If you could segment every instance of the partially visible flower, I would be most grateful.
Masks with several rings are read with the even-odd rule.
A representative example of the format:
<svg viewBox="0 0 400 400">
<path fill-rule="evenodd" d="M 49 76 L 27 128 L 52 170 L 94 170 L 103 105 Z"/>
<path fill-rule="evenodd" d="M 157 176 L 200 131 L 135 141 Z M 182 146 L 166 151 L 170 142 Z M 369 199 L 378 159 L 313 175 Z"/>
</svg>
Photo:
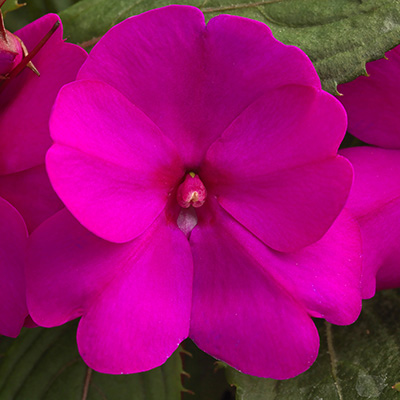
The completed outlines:
<svg viewBox="0 0 400 400">
<path fill-rule="evenodd" d="M 131 18 L 111 29 L 93 50 L 77 76 L 79 80 L 63 87 L 57 99 L 51 119 L 52 147 L 47 154 L 47 167 L 52 184 L 70 211 L 62 210 L 42 224 L 31 237 L 30 263 L 27 272 L 28 307 L 35 322 L 50 328 L 82 315 L 77 336 L 80 353 L 89 366 L 104 373 L 133 373 L 160 366 L 188 335 L 205 351 L 249 374 L 284 379 L 306 370 L 316 358 L 320 338 L 311 317 L 321 317 L 338 324 L 353 323 L 360 311 L 360 248 L 358 227 L 345 212 L 334 223 L 348 196 L 352 180 L 352 168 L 345 158 L 336 155 L 347 125 L 344 110 L 333 97 L 322 91 L 314 67 L 302 51 L 275 41 L 266 25 L 240 17 L 220 15 L 205 25 L 201 11 L 187 6 L 170 6 Z"/>
<path fill-rule="evenodd" d="M 25 286 L 24 267 L 28 234 L 26 228 L 24 221 L 19 213 L 6 201 L 0 197 L 0 277 L 0 334 L 5 336 L 16 337 L 20 331 L 28 314 L 25 297 Z"/>
<path fill-rule="evenodd" d="M 5 75 L 15 68 L 21 61 L 23 57 L 23 49 L 20 41 L 18 37 L 6 30 L 4 25 L 3 16 L 0 9 L 0 79 L 5 79 Z"/>
<path fill-rule="evenodd" d="M 400 151 L 368 147 L 344 149 L 341 153 L 351 161 L 355 170 L 355 181 L 348 201 L 347 207 L 359 224 L 361 229 L 363 253 L 363 266 L 362 289 L 364 299 L 375 295 L 375 290 L 400 287 L 400 226 L 399 222 L 400 212 Z M 400 45 L 386 53 L 386 59 L 381 59 L 367 64 L 368 76 L 362 76 L 351 82 L 339 86 L 339 91 L 344 95 L 339 98 L 348 113 L 349 132 L 368 143 L 390 149 L 400 149 Z"/>
<path fill-rule="evenodd" d="M 0 214 L 1 219 L 0 234 L 0 271 L 1 275 L 0 294 L 0 335 L 17 336 L 25 320 L 29 324 L 28 310 L 26 304 L 24 272 L 28 231 L 32 232 L 39 224 L 63 207 L 50 185 L 44 166 L 45 153 L 51 142 L 48 126 L 50 112 L 57 93 L 63 84 L 70 82 L 76 77 L 76 73 L 86 57 L 85 52 L 77 46 L 65 43 L 62 38 L 62 31 L 60 27 L 34 58 L 35 64 L 40 71 L 40 78 L 27 68 L 14 77 L 11 72 L 25 59 L 18 56 L 2 72 L 7 73 L 0 82 L 0 197 Z M 13 35 L 7 32 L 8 41 L 19 42 L 21 38 L 29 51 L 37 45 L 60 18 L 55 15 L 48 15 L 28 25 Z M 0 65 L 5 66 L 4 53 L 0 53 Z"/>
<path fill-rule="evenodd" d="M 354 183 L 346 207 L 356 219 L 360 226 L 362 238 L 363 258 L 362 293 L 364 299 L 374 296 L 376 290 L 400 287 L 400 151 L 382 149 L 371 147 L 357 147 L 341 150 L 341 154 L 347 157 L 353 164 L 355 175 Z"/>
<path fill-rule="evenodd" d="M 400 203 L 398 199 L 400 195 L 400 152 L 393 150 L 387 150 L 369 147 L 344 149 L 341 153 L 349 158 L 355 169 L 355 181 L 348 204 L 349 209 L 360 224 L 363 244 L 363 297 L 368 298 L 373 296 L 376 289 L 394 288 L 400 286 L 400 254 L 398 245 L 400 238 L 400 226 L 398 222 L 400 214 Z M 386 54 L 387 58 L 372 62 L 367 64 L 368 77 L 360 77 L 353 81 L 340 86 L 339 90 L 343 95 L 340 99 L 348 113 L 350 133 L 369 143 L 393 149 L 400 148 L 400 45 Z"/>
<path fill-rule="evenodd" d="M 339 99 L 345 107 L 348 115 L 348 131 L 353 135 L 367 143 L 386 148 L 396 149 L 400 149 L 400 46 L 386 53 L 386 59 L 380 59 L 373 62 L 367 63 L 367 71 L 370 76 L 361 76 L 351 82 L 339 86 L 338 91 L 343 94 Z"/>
<path fill-rule="evenodd" d="M 51 143 L 48 125 L 51 109 L 59 89 L 65 84 L 74 80 L 79 69 L 87 55 L 85 51 L 76 45 L 65 43 L 62 37 L 62 30 L 60 26 L 33 59 L 34 64 L 40 73 L 40 78 L 27 68 L 11 80 L 0 94 L 0 195 L 11 203 L 22 214 L 30 232 L 44 220 L 62 208 L 62 204 L 51 187 L 45 170 L 44 163 L 45 154 Z M 16 32 L 15 36 L 21 39 L 29 51 L 35 47 L 60 18 L 54 14 L 48 14 Z"/>
</svg>

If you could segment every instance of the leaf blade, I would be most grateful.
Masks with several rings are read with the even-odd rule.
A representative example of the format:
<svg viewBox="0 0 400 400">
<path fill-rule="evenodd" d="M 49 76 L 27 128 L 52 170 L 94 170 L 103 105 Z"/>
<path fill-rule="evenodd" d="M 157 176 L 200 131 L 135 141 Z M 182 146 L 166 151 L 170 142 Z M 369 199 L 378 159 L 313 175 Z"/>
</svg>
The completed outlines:
<svg viewBox="0 0 400 400">
<path fill-rule="evenodd" d="M 179 351 L 175 352 L 167 362 L 162 366 L 153 370 L 138 374 L 126 375 L 107 375 L 98 373 L 89 369 L 79 356 L 75 341 L 76 329 L 76 323 L 70 323 L 60 327 L 49 329 L 41 328 L 25 329 L 17 339 L 1 338 L 0 343 L 0 350 L 2 354 L 0 361 L 0 399 L 5 400 L 53 400 L 57 398 L 68 400 L 84 399 L 89 400 L 127 400 L 174 400 L 180 397 L 183 388 L 181 382 L 182 366 Z"/>
<path fill-rule="evenodd" d="M 364 1 L 344 0 L 266 0 L 262 1 L 226 0 L 191 0 L 186 2 L 167 0 L 140 0 L 133 3 L 129 0 L 117 0 L 113 3 L 106 0 L 83 0 L 59 14 L 65 25 L 65 32 L 73 42 L 79 43 L 95 41 L 114 25 L 130 16 L 139 14 L 148 10 L 172 4 L 186 4 L 198 7 L 205 13 L 206 21 L 219 14 L 224 13 L 252 18 L 268 24 L 276 38 L 284 43 L 297 46 L 303 49 L 313 62 L 320 76 L 324 89 L 336 95 L 336 85 L 355 79 L 358 75 L 366 74 L 365 63 L 383 57 L 386 52 L 400 43 L 400 2 L 396 0 L 368 0 Z"/>
</svg>

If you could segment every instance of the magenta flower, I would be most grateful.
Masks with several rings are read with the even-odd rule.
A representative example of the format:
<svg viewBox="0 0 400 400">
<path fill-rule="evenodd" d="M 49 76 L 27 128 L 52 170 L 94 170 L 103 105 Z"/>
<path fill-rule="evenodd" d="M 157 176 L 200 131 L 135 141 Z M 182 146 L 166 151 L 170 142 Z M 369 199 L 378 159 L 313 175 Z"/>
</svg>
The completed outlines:
<svg viewBox="0 0 400 400">
<path fill-rule="evenodd" d="M 370 76 L 362 76 L 351 82 L 339 86 L 337 90 L 344 95 L 339 98 L 342 103 L 345 107 L 348 114 L 349 132 L 363 141 L 380 147 L 396 149 L 400 149 L 400 115 L 399 111 L 400 99 L 400 46 L 386 53 L 387 59 L 381 59 L 367 64 L 367 71 Z"/>
<path fill-rule="evenodd" d="M 352 181 L 352 169 L 347 160 L 336 154 L 346 128 L 346 115 L 338 102 L 323 90 L 312 64 L 301 50 L 275 41 L 266 25 L 245 18 L 223 15 L 214 18 L 205 26 L 203 13 L 190 6 L 170 6 L 133 17 L 112 28 L 93 50 L 77 76 L 79 80 L 64 87 L 57 98 L 51 120 L 51 134 L 55 143 L 47 154 L 47 169 L 53 186 L 69 210 L 63 210 L 42 224 L 31 237 L 30 265 L 27 271 L 28 304 L 33 319 L 42 326 L 55 326 L 82 315 L 77 334 L 79 351 L 90 367 L 105 373 L 133 373 L 153 368 L 163 363 L 188 335 L 201 349 L 249 374 L 284 379 L 306 370 L 316 358 L 320 338 L 311 317 L 322 317 L 336 324 L 353 323 L 360 311 L 360 248 L 358 227 L 345 213 L 332 225 L 347 199 Z"/>
<path fill-rule="evenodd" d="M 364 298 L 373 297 L 375 290 L 400 287 L 400 227 L 398 222 L 400 214 L 400 151 L 369 147 L 345 149 L 342 154 L 349 158 L 355 168 L 355 182 L 347 206 L 360 225 L 363 245 L 363 270 L 362 289 Z M 366 142 L 391 149 L 400 149 L 400 120 L 399 116 L 400 98 L 400 45 L 386 54 L 387 59 L 378 60 L 367 64 L 368 77 L 359 77 L 355 81 L 341 85 L 339 89 L 343 94 L 340 99 L 345 106 L 349 116 L 349 131 Z"/>
<path fill-rule="evenodd" d="M 363 298 L 369 298 L 373 296 L 376 290 L 400 287 L 400 226 L 399 222 L 400 214 L 400 151 L 382 149 L 371 147 L 359 147 L 346 149 L 341 151 L 353 164 L 355 172 L 355 181 L 346 207 L 356 219 L 360 226 L 362 238 L 363 258 L 362 292 Z"/>
<path fill-rule="evenodd" d="M 0 249 L 0 272 L 1 276 L 0 285 L 0 334 L 5 336 L 16 337 L 20 331 L 28 314 L 26 303 L 25 294 L 24 261 L 25 261 L 27 240 L 28 236 L 24 221 L 19 213 L 6 201 L 0 197 L 0 220 L 1 218 L 0 231 L 1 242 Z"/>
<path fill-rule="evenodd" d="M 0 9 L 0 76 L 9 73 L 14 67 L 20 63 L 23 57 L 23 52 L 22 45 L 18 37 L 6 30 L 4 25 L 3 16 Z M 2 6 L 4 2 L 0 2 L 0 7 Z"/>
<path fill-rule="evenodd" d="M 0 195 L 17 208 L 24 218 L 30 232 L 44 220 L 62 208 L 62 204 L 52 189 L 47 176 L 44 165 L 45 154 L 51 143 L 48 125 L 51 109 L 60 88 L 65 84 L 74 80 L 79 69 L 86 58 L 86 52 L 76 45 L 65 43 L 62 37 L 62 30 L 60 26 L 33 59 L 34 64 L 40 73 L 40 78 L 27 68 L 9 82 L 0 96 Z M 15 36 L 19 37 L 30 52 L 37 45 L 59 19 L 56 14 L 48 14 L 16 32 Z"/>
<path fill-rule="evenodd" d="M 27 68 L 20 74 L 14 78 L 4 77 L 0 82 L 0 91 L 7 84 L 0 96 L 0 197 L 0 213 L 1 217 L 0 238 L 0 270 L 1 274 L 0 295 L 0 334 L 14 337 L 18 335 L 24 323 L 30 323 L 26 304 L 24 272 L 28 232 L 27 226 L 30 232 L 45 219 L 62 208 L 62 204 L 52 189 L 45 170 L 44 161 L 45 153 L 51 142 L 48 125 L 51 108 L 57 93 L 62 85 L 73 80 L 79 68 L 86 57 L 84 51 L 77 46 L 64 43 L 60 27 L 34 58 L 35 65 L 41 73 L 40 78 Z M 17 37 L 22 39 L 28 50 L 32 50 L 42 39 L 59 19 L 56 15 L 47 15 L 9 36 L 19 43 Z M 18 56 L 1 72 L 9 74 L 22 58 Z M 0 65 L 5 66 L 3 59 L 4 54 L 0 52 Z"/>
</svg>

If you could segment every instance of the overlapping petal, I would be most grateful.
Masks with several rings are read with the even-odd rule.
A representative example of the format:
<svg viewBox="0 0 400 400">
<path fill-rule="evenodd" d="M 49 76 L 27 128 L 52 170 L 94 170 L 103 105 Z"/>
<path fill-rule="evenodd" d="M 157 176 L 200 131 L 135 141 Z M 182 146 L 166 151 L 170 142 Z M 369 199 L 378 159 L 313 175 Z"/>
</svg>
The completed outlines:
<svg viewBox="0 0 400 400">
<path fill-rule="evenodd" d="M 27 232 L 25 224 L 19 213 L 4 199 L 0 198 L 0 272 L 1 276 L 0 285 L 0 334 L 13 337 L 17 337 L 21 329 L 28 314 L 25 295 L 25 285 L 24 270 L 26 253 L 27 237 Z"/>
<path fill-rule="evenodd" d="M 192 284 L 192 260 L 188 243 L 183 233 L 162 214 L 143 235 L 131 242 L 123 244 L 115 244 L 100 239 L 82 227 L 67 211 L 63 210 L 51 218 L 36 230 L 32 236 L 30 262 L 27 272 L 27 295 L 30 312 L 34 320 L 44 326 L 54 326 L 83 315 L 78 330 L 78 344 L 80 352 L 86 363 L 98 371 L 106 373 L 131 373 L 153 368 L 163 363 L 187 336 L 189 330 Z"/>
<path fill-rule="evenodd" d="M 261 248 L 264 253 L 269 251 L 265 246 L 216 205 L 213 213 L 201 212 L 198 226 L 193 230 L 190 239 L 194 263 L 193 301 L 190 336 L 199 347 L 216 358 L 221 359 L 243 372 L 257 376 L 281 379 L 293 377 L 309 368 L 317 356 L 319 344 L 318 332 L 304 305 L 299 301 L 270 274 L 268 267 L 260 262 L 260 258 L 248 251 L 253 247 Z"/>
<path fill-rule="evenodd" d="M 171 191 L 184 174 L 182 163 L 172 144 L 148 118 L 119 92 L 106 83 L 91 81 L 78 81 L 64 87 L 59 94 L 51 120 L 51 133 L 55 143 L 47 154 L 46 163 L 50 179 L 55 190 L 74 216 L 87 228 L 102 238 L 116 242 L 125 242 L 133 239 L 142 233 L 156 218 L 165 206 Z"/>
<path fill-rule="evenodd" d="M 1 95 L 0 104 L 1 111 L 0 116 L 0 174 L 14 173 L 37 166 L 44 162 L 45 153 L 51 144 L 48 127 L 48 123 L 52 106 L 59 90 L 62 85 L 75 79 L 78 70 L 87 56 L 86 52 L 78 46 L 64 42 L 62 36 L 62 29 L 60 26 L 46 44 L 32 60 L 42 76 L 37 76 L 27 68 L 16 78 L 12 80 Z M 54 14 L 48 14 L 16 32 L 17 36 L 21 38 L 30 52 L 48 32 L 56 22 L 61 20 Z"/>
<path fill-rule="evenodd" d="M 361 243 L 359 226 L 345 208 L 326 234 L 317 242 L 294 253 L 265 252 L 259 251 L 253 255 L 264 261 L 260 261 L 284 287 L 304 304 L 310 314 L 314 317 L 324 318 L 329 322 L 340 325 L 351 324 L 356 320 L 361 310 Z"/>
<path fill-rule="evenodd" d="M 400 115 L 399 111 L 400 99 L 400 45 L 386 53 L 386 59 L 382 59 L 368 63 L 366 67 L 369 76 L 362 76 L 351 82 L 339 86 L 338 91 L 343 94 L 339 99 L 345 107 L 349 118 L 349 132 L 365 142 L 387 148 L 400 149 Z"/>
<path fill-rule="evenodd" d="M 398 222 L 400 217 L 400 151 L 394 150 L 388 150 L 370 147 L 342 149 L 341 153 L 350 160 L 354 168 L 355 181 L 347 205 L 348 209 L 352 212 L 360 226 L 362 236 L 363 254 L 363 277 L 362 282 L 364 298 L 371 298 L 375 293 L 375 289 L 393 288 L 400 286 L 400 249 L 399 245 L 400 235 L 400 226 Z"/>
<path fill-rule="evenodd" d="M 47 175 L 44 164 L 13 174 L 0 175 L 0 195 L 9 202 L 17 209 L 24 219 L 30 233 L 45 220 L 64 207 L 62 203 L 52 188 Z"/>
<path fill-rule="evenodd" d="M 346 122 L 344 110 L 332 96 L 311 88 L 295 86 L 285 86 L 260 98 L 245 110 L 210 148 L 200 173 L 206 183 L 208 190 L 218 196 L 219 203 L 231 214 L 272 248 L 282 251 L 292 251 L 313 243 L 322 237 L 342 209 L 348 195 L 352 181 L 352 168 L 345 160 L 335 156 L 345 132 Z"/>
<path fill-rule="evenodd" d="M 112 28 L 93 49 L 88 60 L 79 72 L 79 79 L 99 79 L 109 83 L 123 93 L 159 126 L 162 131 L 175 143 L 188 168 L 198 167 L 208 147 L 245 108 L 268 90 L 282 85 L 295 83 L 320 87 L 319 79 L 309 59 L 297 48 L 286 46 L 274 39 L 268 27 L 264 24 L 238 17 L 220 15 L 212 19 L 206 27 L 203 14 L 197 8 L 186 6 L 169 6 L 133 17 Z"/>
</svg>

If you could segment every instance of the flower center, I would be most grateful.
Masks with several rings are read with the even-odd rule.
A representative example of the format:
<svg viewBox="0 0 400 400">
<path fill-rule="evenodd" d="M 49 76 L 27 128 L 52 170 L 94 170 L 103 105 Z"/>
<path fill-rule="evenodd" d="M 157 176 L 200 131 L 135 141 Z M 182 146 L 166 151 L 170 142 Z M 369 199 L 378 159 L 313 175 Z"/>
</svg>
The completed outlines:
<svg viewBox="0 0 400 400">
<path fill-rule="evenodd" d="M 189 172 L 186 176 L 182 184 L 179 185 L 177 192 L 177 201 L 179 205 L 183 208 L 188 208 L 192 206 L 196 208 L 201 207 L 204 203 L 207 196 L 207 192 L 205 187 L 198 175 L 193 172 Z"/>
</svg>

